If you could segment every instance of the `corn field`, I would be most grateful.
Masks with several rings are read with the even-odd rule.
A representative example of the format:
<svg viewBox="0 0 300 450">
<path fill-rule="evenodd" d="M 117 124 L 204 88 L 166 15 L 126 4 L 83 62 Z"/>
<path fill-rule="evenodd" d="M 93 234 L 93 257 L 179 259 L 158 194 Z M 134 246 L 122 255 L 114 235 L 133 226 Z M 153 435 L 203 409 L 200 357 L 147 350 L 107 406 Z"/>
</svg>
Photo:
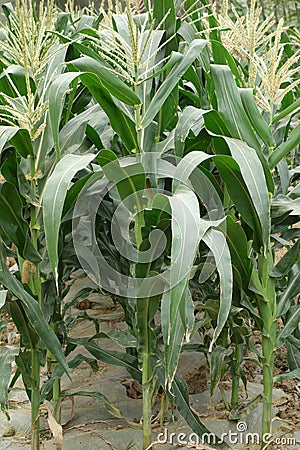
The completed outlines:
<svg viewBox="0 0 300 450">
<path fill-rule="evenodd" d="M 0 41 L 0 332 L 12 321 L 21 339 L 16 347 L 0 341 L 0 409 L 9 415 L 9 398 L 20 379 L 31 405 L 31 450 L 42 449 L 41 416 L 46 407 L 57 450 L 63 449 L 62 420 L 63 400 L 69 396 L 60 383 L 65 374 L 71 379 L 82 361 L 122 366 L 141 388 L 142 410 L 138 423 L 131 423 L 109 398 L 99 393 L 79 391 L 71 395 L 88 396 L 104 404 L 108 412 L 126 425 L 140 429 L 143 450 L 154 448 L 156 428 L 172 420 L 176 411 L 204 444 L 209 430 L 190 403 L 186 381 L 177 373 L 181 355 L 191 351 L 204 355 L 208 369 L 210 396 L 220 390 L 229 419 L 236 422 L 260 405 L 262 436 L 273 436 L 273 383 L 300 379 L 300 227 L 300 121 L 300 59 L 299 7 L 295 1 L 227 2 L 163 0 L 89 2 L 16 0 L 13 4 L 2 2 L 3 16 Z M 95 332 L 89 336 L 74 336 L 75 321 L 70 314 L 72 307 L 92 293 L 109 296 L 123 309 L 125 329 L 103 331 L 100 324 L 86 313 L 76 319 L 94 322 Z M 242 401 L 239 390 L 248 383 L 243 364 L 250 359 L 262 376 L 261 392 L 251 401 Z M 69 300 L 70 285 L 85 275 L 95 283 Z M 275 355 L 280 351 L 286 352 L 287 368 L 281 374 L 276 371 Z M 120 351 L 103 349 L 103 338 L 119 343 Z M 227 377 L 230 382 L 230 399 L 223 394 L 222 381 Z M 213 449 L 230 449 L 230 443 L 216 439 Z M 154 403 L 160 401 L 158 417 L 153 415 Z M 259 344 L 254 343 L 253 336 L 259 336 Z M 84 355 L 75 352 L 84 348 Z"/>
</svg>

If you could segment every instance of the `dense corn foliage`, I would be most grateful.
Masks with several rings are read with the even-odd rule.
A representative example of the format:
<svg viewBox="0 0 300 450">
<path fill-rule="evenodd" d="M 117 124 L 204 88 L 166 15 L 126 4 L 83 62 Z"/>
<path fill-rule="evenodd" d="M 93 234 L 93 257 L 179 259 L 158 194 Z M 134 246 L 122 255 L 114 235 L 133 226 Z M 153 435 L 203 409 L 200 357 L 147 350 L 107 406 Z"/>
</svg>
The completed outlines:
<svg viewBox="0 0 300 450">
<path fill-rule="evenodd" d="M 299 378 L 300 366 L 299 296 L 300 288 L 299 234 L 300 199 L 299 178 L 300 110 L 299 87 L 299 31 L 278 18 L 282 7 L 286 17 L 298 17 L 298 9 L 281 2 L 270 17 L 270 3 L 251 1 L 244 15 L 238 7 L 186 0 L 144 1 L 142 13 L 137 2 L 110 2 L 81 10 L 69 1 L 63 13 L 52 0 L 37 5 L 27 0 L 17 0 L 14 8 L 10 3 L 3 6 L 6 22 L 0 39 L 0 307 L 11 316 L 22 338 L 17 353 L 8 347 L 0 347 L 0 364 L 3 375 L 0 391 L 1 408 L 7 410 L 7 394 L 21 375 L 32 406 L 32 450 L 40 447 L 39 419 L 41 404 L 52 399 L 54 419 L 59 423 L 62 397 L 60 377 L 82 361 L 71 353 L 82 344 L 94 359 L 124 366 L 143 388 L 143 450 L 152 445 L 152 405 L 158 392 L 162 393 L 161 415 L 175 406 L 198 436 L 209 431 L 190 407 L 186 384 L 176 373 L 181 352 L 191 349 L 205 353 L 210 371 L 210 390 L 213 395 L 226 371 L 232 373 L 231 418 L 236 421 L 242 414 L 239 402 L 239 381 L 247 382 L 240 365 L 250 350 L 263 374 L 263 392 L 252 404 L 263 401 L 262 433 L 270 433 L 275 350 L 286 345 L 290 371 L 278 378 Z M 64 303 L 70 275 L 82 268 L 104 292 L 108 292 L 124 309 L 127 332 L 99 333 L 99 325 L 88 339 L 70 337 L 69 308 L 88 293 L 84 290 L 69 304 Z M 121 342 L 125 352 L 102 351 L 100 341 L 106 336 Z M 251 343 L 251 334 L 258 330 L 262 338 L 261 352 Z M 113 415 L 123 417 L 104 395 L 101 399 Z M 39 372 L 46 364 L 49 378 L 42 385 Z M 18 266 L 14 274 L 5 263 L 12 256 Z M 287 249 L 280 261 L 274 258 L 280 248 Z M 9 383 L 13 359 L 18 369 Z M 215 448 L 229 448 L 224 442 Z"/>
</svg>

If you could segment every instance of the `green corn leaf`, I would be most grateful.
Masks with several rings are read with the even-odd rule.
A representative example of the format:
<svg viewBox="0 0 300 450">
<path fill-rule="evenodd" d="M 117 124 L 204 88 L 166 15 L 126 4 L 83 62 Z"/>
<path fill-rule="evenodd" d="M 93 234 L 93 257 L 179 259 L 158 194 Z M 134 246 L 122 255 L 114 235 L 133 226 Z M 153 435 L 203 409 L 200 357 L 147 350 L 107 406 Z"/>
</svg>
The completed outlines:
<svg viewBox="0 0 300 450">
<path fill-rule="evenodd" d="M 0 371 L 1 375 L 0 380 L 0 407 L 2 411 L 6 412 L 8 405 L 8 388 L 10 381 L 12 370 L 12 365 L 15 359 L 15 357 L 18 352 L 18 348 L 9 348 L 1 345 L 0 350 Z"/>
<path fill-rule="evenodd" d="M 176 31 L 176 13 L 175 9 L 174 0 L 161 0 L 159 1 L 153 2 L 153 17 L 155 21 L 156 25 L 161 23 L 161 27 L 165 32 L 165 41 L 173 36 L 175 37 L 167 43 L 166 49 L 166 53 L 169 54 L 173 51 L 177 49 L 176 39 L 175 35 Z"/>
<path fill-rule="evenodd" d="M 1 309 L 4 305 L 6 301 L 7 294 L 7 290 L 0 290 L 0 307 Z"/>
<path fill-rule="evenodd" d="M 182 59 L 179 63 L 174 66 L 164 81 L 155 94 L 150 103 L 142 120 L 141 127 L 146 128 L 152 121 L 161 109 L 166 100 L 173 90 L 184 74 L 207 45 L 207 41 L 198 39 L 196 39 L 188 48 Z"/>
<path fill-rule="evenodd" d="M 106 350 L 101 348 L 94 342 L 89 339 L 79 339 L 71 338 L 67 341 L 71 344 L 79 345 L 83 345 L 89 353 L 97 359 L 105 363 L 123 367 L 125 367 L 128 371 L 137 381 L 141 381 L 141 373 L 138 367 L 137 358 L 127 353 L 124 353 L 111 350 Z"/>
<path fill-rule="evenodd" d="M 279 382 L 283 380 L 297 379 L 300 380 L 300 368 L 298 368 L 290 372 L 278 375 L 276 375 L 273 379 L 273 380 L 275 383 Z"/>
<path fill-rule="evenodd" d="M 231 196 L 244 220 L 248 223 L 255 232 L 258 245 L 265 248 L 268 241 L 270 221 L 269 206 L 269 199 L 263 170 L 259 159 L 254 149 L 250 148 L 246 143 L 226 137 L 222 137 L 227 144 L 233 157 L 218 155 L 214 156 L 201 152 L 191 152 L 182 159 L 178 165 L 175 176 L 175 187 L 178 179 L 183 182 L 187 182 L 191 174 L 197 166 L 206 160 L 212 158 L 216 164 Z"/>
<path fill-rule="evenodd" d="M 129 88 L 125 83 L 110 70 L 111 68 L 105 63 L 95 59 L 88 56 L 84 56 L 76 60 L 71 61 L 70 64 L 76 68 L 79 72 L 90 74 L 97 76 L 93 80 L 96 85 L 98 79 L 103 87 L 104 86 L 110 93 L 110 94 L 126 104 L 133 106 L 141 104 L 141 100 L 139 98 L 135 93 L 133 89 Z"/>
<path fill-rule="evenodd" d="M 298 124 L 293 130 L 285 142 L 281 143 L 271 154 L 269 158 L 269 167 L 272 169 L 278 164 L 280 160 L 286 156 L 294 149 L 300 144 L 300 124 Z"/>
<path fill-rule="evenodd" d="M 60 379 L 63 375 L 64 371 L 60 365 L 56 364 L 52 371 L 51 376 L 48 380 L 44 382 L 41 391 L 41 403 L 45 400 L 50 391 L 51 391 L 56 380 Z M 92 369 L 94 373 L 99 371 L 99 367 L 96 359 L 78 353 L 72 360 L 68 361 L 69 369 L 75 369 L 84 362 L 88 363 Z"/>
<path fill-rule="evenodd" d="M 271 208 L 271 213 L 272 217 L 276 218 L 285 215 L 289 212 L 289 215 L 296 216 L 300 215 L 300 198 L 291 199 L 291 198 L 282 194 L 278 195 L 272 199 Z"/>
<path fill-rule="evenodd" d="M 57 154 L 57 159 L 61 158 L 60 157 L 59 128 L 59 127 L 64 104 L 65 96 L 72 81 L 79 77 L 79 73 L 74 73 L 65 73 L 60 75 L 54 79 L 50 86 L 49 93 L 49 120 L 53 138 Z"/>
<path fill-rule="evenodd" d="M 225 183 L 230 196 L 239 212 L 246 223 L 251 227 L 254 232 L 254 236 L 255 240 L 254 244 L 258 252 L 263 245 L 262 232 L 262 228 L 260 223 L 260 219 L 255 208 L 254 204 L 246 184 L 243 179 L 238 165 L 233 158 L 225 156 L 221 158 L 215 158 L 216 165 L 220 173 L 222 179 Z"/>
<path fill-rule="evenodd" d="M 208 22 L 210 30 L 210 40 L 212 48 L 213 59 L 216 63 L 221 64 L 226 64 L 227 60 L 226 55 L 223 50 L 222 42 L 221 37 L 220 26 L 212 10 L 210 0 L 201 0 L 201 2 L 206 8 L 208 15 Z"/>
<path fill-rule="evenodd" d="M 33 157 L 33 149 L 29 134 L 27 130 L 11 126 L 0 126 L 0 155 L 6 143 L 10 142 L 13 144 L 20 155 L 25 158 L 29 156 Z"/>
<path fill-rule="evenodd" d="M 47 248 L 50 262 L 53 273 L 57 283 L 58 271 L 58 243 L 59 231 L 64 203 L 69 186 L 72 179 L 77 172 L 87 166 L 96 156 L 92 154 L 82 155 L 74 155 L 70 154 L 65 156 L 56 166 L 54 171 L 47 182 L 44 193 L 43 210 L 44 224 Z"/>
<path fill-rule="evenodd" d="M 276 123 L 280 120 L 284 118 L 289 114 L 298 112 L 300 108 L 300 99 L 298 99 L 275 116 L 272 121 L 272 124 Z"/>
<path fill-rule="evenodd" d="M 227 66 L 222 65 L 212 65 L 212 70 L 215 86 L 218 105 L 218 111 L 225 125 L 230 132 L 230 136 L 246 142 L 248 146 L 255 149 L 258 157 L 263 167 L 268 188 L 271 193 L 274 193 L 274 184 L 268 165 L 267 161 L 261 150 L 260 144 L 252 128 L 252 126 L 242 103 L 241 97 L 230 70 Z M 255 120 L 256 122 L 258 120 L 257 116 Z M 254 114 L 252 110 L 252 115 Z"/>
<path fill-rule="evenodd" d="M 90 92 L 108 116 L 111 125 L 113 129 L 122 140 L 123 143 L 126 147 L 129 153 L 136 153 L 139 148 L 136 126 L 135 122 L 115 103 L 109 91 L 99 84 L 96 86 L 90 75 L 84 75 L 82 78 L 83 83 L 87 86 Z"/>
<path fill-rule="evenodd" d="M 298 262 L 292 269 L 289 274 L 288 281 L 287 285 L 282 294 L 280 295 L 277 307 L 277 316 L 278 318 L 285 314 L 290 307 L 290 300 L 294 298 L 299 294 L 300 290 L 300 265 Z"/>
<path fill-rule="evenodd" d="M 209 351 L 212 351 L 213 346 L 220 334 L 228 318 L 231 306 L 232 296 L 232 286 L 233 278 L 231 260 L 230 252 L 224 235 L 220 231 L 213 229 L 209 229 L 204 236 L 203 240 L 212 252 L 214 257 L 220 280 L 220 304 L 218 314 L 217 325 L 214 331 L 213 337 L 210 346 Z"/>
<path fill-rule="evenodd" d="M 204 123 L 203 114 L 204 110 L 201 110 L 192 106 L 189 106 L 184 109 L 179 118 L 175 131 L 174 141 L 175 147 L 175 152 L 176 156 L 182 157 L 184 150 L 184 144 L 187 137 L 191 129 L 196 137 L 203 127 Z"/>
<path fill-rule="evenodd" d="M 107 397 L 99 392 L 95 391 L 76 391 L 74 392 L 64 392 L 65 397 L 66 396 L 79 396 L 90 397 L 104 404 L 108 412 L 117 418 L 122 419 L 126 421 L 126 419 L 122 414 L 120 410 L 111 403 Z M 138 424 L 135 425 L 138 426 Z"/>
<path fill-rule="evenodd" d="M 206 442 L 204 436 L 210 436 L 208 444 L 210 444 L 213 440 L 213 444 L 216 449 L 225 450 L 231 449 L 225 442 L 221 443 L 219 438 L 211 433 L 206 426 L 206 425 L 201 422 L 197 414 L 192 410 L 190 406 L 189 401 L 188 389 L 185 381 L 180 378 L 176 376 L 173 384 L 173 388 L 175 397 L 175 401 L 178 411 L 195 434 L 201 438 L 203 435 L 204 442 Z"/>
<path fill-rule="evenodd" d="M 121 166 L 116 156 L 113 152 L 106 150 L 99 152 L 97 159 L 103 167 L 103 171 L 108 180 L 113 180 L 116 184 L 120 196 L 122 200 L 128 199 L 129 197 L 139 205 L 140 201 L 140 195 L 145 186 L 146 180 L 146 176 L 143 165 L 139 163 L 130 164 Z M 108 163 L 107 164 L 108 158 L 114 158 Z M 137 211 L 140 210 L 138 206 Z"/>
<path fill-rule="evenodd" d="M 26 83 L 25 72 L 24 68 L 18 65 L 12 64 L 1 73 L 0 78 L 0 91 L 3 92 L 10 97 L 14 98 L 28 95 L 27 94 L 27 88 Z M 34 82 L 30 76 L 30 83 L 33 93 L 35 89 Z"/>
<path fill-rule="evenodd" d="M 253 89 L 247 88 L 249 89 L 239 89 L 240 96 L 246 113 L 251 124 L 255 131 L 265 144 L 266 146 L 271 147 L 275 147 L 276 145 L 274 138 L 271 132 L 270 128 L 265 121 L 256 104 L 253 95 Z"/>
<path fill-rule="evenodd" d="M 232 349 L 229 348 L 227 349 L 221 346 L 216 346 L 218 347 L 215 347 L 211 354 L 210 367 L 210 395 L 212 396 L 217 388 L 222 376 L 223 376 L 223 368 L 224 362 L 226 357 L 232 353 Z"/>
<path fill-rule="evenodd" d="M 130 333 L 126 331 L 112 330 L 111 330 L 107 332 L 101 332 L 99 333 L 94 336 L 95 339 L 99 338 L 110 339 L 125 348 L 129 348 L 131 347 L 136 348 L 137 346 L 137 341 L 135 337 Z"/>
<path fill-rule="evenodd" d="M 41 261 L 41 257 L 34 247 L 29 237 L 29 224 L 24 220 L 22 211 L 23 205 L 17 189 L 13 184 L 5 182 L 7 183 L 0 185 L 0 207 L 1 209 L 0 224 L 5 233 L 8 237 L 16 246 L 20 255 L 24 258 L 34 263 L 38 263 Z"/>
<path fill-rule="evenodd" d="M 189 331 L 187 325 L 187 302 L 189 302 L 188 293 L 188 282 L 196 253 L 200 240 L 210 225 L 209 221 L 200 220 L 199 206 L 197 198 L 193 191 L 182 185 L 178 185 L 172 197 L 167 197 L 171 206 L 172 234 L 171 262 L 170 275 L 170 290 L 164 293 L 162 299 L 161 313 L 162 319 L 162 328 L 165 345 L 166 359 L 166 380 L 170 389 L 178 363 L 179 354 L 184 338 L 189 339 Z"/>
<path fill-rule="evenodd" d="M 294 264 L 299 260 L 300 256 L 299 250 L 300 246 L 300 241 L 298 240 L 279 261 L 274 268 L 271 273 L 271 276 L 276 278 L 280 278 L 286 275 L 291 269 Z"/>
<path fill-rule="evenodd" d="M 36 300 L 29 294 L 24 289 L 21 283 L 11 274 L 6 266 L 5 254 L 2 241 L 0 239 L 0 283 L 13 293 L 22 303 L 26 315 L 32 327 L 39 336 L 45 345 L 69 375 L 68 366 L 61 349 L 61 344 L 51 328 L 44 318 L 41 310 Z"/>
<path fill-rule="evenodd" d="M 269 197 L 266 182 L 265 174 L 261 162 L 258 158 L 256 152 L 243 142 L 240 142 L 234 139 L 224 138 L 230 150 L 232 156 L 239 166 L 244 181 L 250 194 L 261 228 L 261 238 L 265 251 L 268 242 L 270 229 L 270 218 Z"/>
<path fill-rule="evenodd" d="M 230 68 L 232 73 L 236 79 L 237 80 L 242 81 L 241 78 L 241 74 L 238 69 L 237 63 L 235 59 L 223 44 L 222 45 L 221 39 L 219 40 L 214 40 L 210 39 L 210 40 L 212 47 L 220 53 L 218 54 L 222 54 L 222 58 L 224 59 L 224 64 L 227 64 Z M 217 61 L 216 61 L 214 62 L 221 63 Z"/>
<path fill-rule="evenodd" d="M 208 111 L 204 113 L 204 118 L 205 126 L 208 132 L 210 132 L 216 135 L 227 136 L 231 135 L 220 115 L 217 111 L 213 110 Z"/>
<path fill-rule="evenodd" d="M 295 370 L 300 369 L 300 340 L 299 340 L 292 335 L 287 337 L 285 341 L 285 345 L 287 350 L 287 355 L 288 365 L 291 372 Z"/>
<path fill-rule="evenodd" d="M 231 216 L 228 216 L 226 220 L 226 237 L 228 244 L 230 250 L 232 263 L 234 272 L 234 282 L 240 284 L 239 287 L 247 290 L 251 277 L 253 267 L 253 263 L 248 254 L 248 245 L 247 237 L 241 225 L 240 225 L 233 220 Z"/>
<path fill-rule="evenodd" d="M 263 398 L 262 394 L 258 394 L 258 395 L 244 405 L 242 409 L 241 410 L 241 405 L 239 405 L 233 409 L 230 413 L 229 418 L 231 420 L 240 420 L 246 417 L 262 402 L 262 398 Z"/>
<path fill-rule="evenodd" d="M 260 149 L 259 143 L 255 135 L 242 103 L 237 86 L 236 85 L 233 76 L 229 67 L 224 65 L 212 65 L 211 67 L 215 88 L 218 106 L 218 110 L 225 124 L 230 131 L 233 138 L 236 138 L 246 142 L 251 147 L 255 149 Z"/>
<path fill-rule="evenodd" d="M 276 346 L 278 348 L 280 348 L 283 344 L 286 338 L 292 334 L 299 325 L 300 319 L 300 308 L 298 304 L 291 307 L 288 314 L 288 318 L 285 324 L 284 323 L 284 328 L 280 331 L 277 337 Z"/>
<path fill-rule="evenodd" d="M 9 301 L 7 306 L 8 312 L 12 318 L 14 323 L 16 326 L 19 332 L 22 337 L 22 346 L 28 349 L 35 349 L 39 341 L 39 337 L 33 328 L 28 318 L 23 305 L 20 300 Z"/>
</svg>

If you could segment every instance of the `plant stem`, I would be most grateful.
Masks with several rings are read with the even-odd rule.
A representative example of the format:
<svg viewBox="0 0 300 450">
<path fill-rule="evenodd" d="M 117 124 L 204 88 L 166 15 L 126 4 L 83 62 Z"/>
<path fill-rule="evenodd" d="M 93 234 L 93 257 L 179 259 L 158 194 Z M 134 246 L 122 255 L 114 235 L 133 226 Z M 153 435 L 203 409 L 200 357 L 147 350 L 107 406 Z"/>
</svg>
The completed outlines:
<svg viewBox="0 0 300 450">
<path fill-rule="evenodd" d="M 53 389 L 53 396 L 54 410 L 53 414 L 56 421 L 59 423 L 61 422 L 61 386 L 60 379 L 56 379 L 54 382 Z"/>
<path fill-rule="evenodd" d="M 40 396 L 40 358 L 39 343 L 31 351 L 31 358 L 32 362 L 31 367 L 31 376 L 34 383 L 34 386 L 32 390 L 31 401 L 31 423 L 32 429 L 31 450 L 39 450 L 40 446 L 39 440 L 40 426 L 39 418 Z M 38 299 L 39 306 L 42 307 L 42 302 L 41 281 L 39 264 L 35 265 L 31 265 L 29 284 L 34 294 Z M 31 223 L 30 221 L 31 238 L 34 248 L 38 250 L 38 243 L 39 229 L 37 225 L 37 208 L 33 206 L 31 208 Z"/>
<path fill-rule="evenodd" d="M 270 245 L 269 246 L 266 257 L 260 256 L 258 260 L 258 268 L 264 296 L 258 296 L 257 301 L 259 312 L 263 322 L 262 339 L 263 370 L 263 406 L 262 429 L 262 435 L 270 433 L 271 429 L 271 424 L 273 383 L 274 363 L 274 358 L 276 347 L 277 324 L 276 309 L 276 296 L 274 279 L 270 275 L 274 265 L 273 257 Z"/>
<path fill-rule="evenodd" d="M 263 364 L 263 383 L 264 387 L 263 392 L 263 406 L 262 429 L 262 435 L 268 434 L 271 430 L 272 408 L 273 379 L 274 363 L 274 351 L 273 340 L 269 337 L 263 337 L 262 342 L 262 351 L 265 361 Z"/>
<path fill-rule="evenodd" d="M 242 358 L 242 344 L 237 344 L 235 345 L 234 358 L 232 363 L 233 369 L 232 382 L 231 403 L 231 407 L 233 408 L 237 406 L 239 398 L 239 392 L 240 370 L 240 366 Z"/>
<path fill-rule="evenodd" d="M 53 415 L 56 421 L 59 423 L 61 422 L 61 382 L 60 378 L 59 378 L 54 381 L 53 388 L 53 396 L 52 394 L 53 404 L 54 408 Z M 47 352 L 47 364 L 48 372 L 52 377 L 52 374 L 57 364 L 57 362 L 55 358 L 49 350 Z M 56 325 L 55 323 L 51 323 L 51 327 L 56 335 L 57 335 L 57 330 Z"/>
<path fill-rule="evenodd" d="M 151 417 L 152 413 L 152 402 L 151 381 L 152 377 L 151 360 L 151 332 L 149 310 L 151 299 L 151 297 L 147 298 L 137 298 L 138 335 L 138 350 L 139 356 L 142 361 L 142 381 L 143 403 L 143 450 L 145 450 L 151 445 L 152 435 Z M 137 249 L 139 249 L 143 240 L 142 236 L 143 214 L 140 210 L 135 217 L 135 226 L 134 230 Z"/>
<path fill-rule="evenodd" d="M 151 388 L 150 377 L 151 379 L 151 374 L 150 355 L 148 351 L 143 354 L 142 367 L 142 379 L 143 401 L 143 450 L 147 449 L 151 445 L 152 435 L 151 419 L 152 409 Z"/>
<path fill-rule="evenodd" d="M 31 375 L 34 385 L 32 389 L 31 396 L 31 431 L 32 435 L 31 440 L 31 450 L 39 450 L 40 446 L 39 439 L 40 426 L 39 421 L 40 394 L 40 357 L 38 349 L 32 349 L 31 354 Z"/>
</svg>

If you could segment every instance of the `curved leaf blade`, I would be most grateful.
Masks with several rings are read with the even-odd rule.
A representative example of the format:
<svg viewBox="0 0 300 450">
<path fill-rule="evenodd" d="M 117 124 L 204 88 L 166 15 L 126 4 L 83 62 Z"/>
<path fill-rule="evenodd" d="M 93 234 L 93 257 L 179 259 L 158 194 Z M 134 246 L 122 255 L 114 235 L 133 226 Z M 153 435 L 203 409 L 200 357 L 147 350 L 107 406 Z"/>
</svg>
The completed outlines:
<svg viewBox="0 0 300 450">
<path fill-rule="evenodd" d="M 58 275 L 57 271 L 58 265 L 58 239 L 64 203 L 71 180 L 78 171 L 84 168 L 95 158 L 95 154 L 79 155 L 75 155 L 69 154 L 62 158 L 55 168 L 52 174 L 48 180 L 45 187 L 43 205 L 44 205 L 43 212 L 46 243 L 51 267 L 56 280 Z"/>
<path fill-rule="evenodd" d="M 214 229 L 209 229 L 204 236 L 203 240 L 212 252 L 214 257 L 220 281 L 220 304 L 218 314 L 217 325 L 214 331 L 213 337 L 210 346 L 209 351 L 212 351 L 213 346 L 220 334 L 227 320 L 230 311 L 232 298 L 233 287 L 233 276 L 231 262 L 231 256 L 225 237 L 221 231 Z"/>
<path fill-rule="evenodd" d="M 165 80 L 159 88 L 152 99 L 141 122 L 141 127 L 145 128 L 149 125 L 158 113 L 169 96 L 181 78 L 195 60 L 206 46 L 207 45 L 207 41 L 199 39 L 196 39 L 188 48 L 185 54 L 180 62 L 174 66 Z"/>
<path fill-rule="evenodd" d="M 70 64 L 83 73 L 92 74 L 96 76 L 99 80 L 102 85 L 115 97 L 119 100 L 131 106 L 142 104 L 140 98 L 135 94 L 134 90 L 130 88 L 113 73 L 108 65 L 100 61 L 95 59 L 88 56 L 84 56 L 80 58 L 72 61 L 71 60 Z"/>
<path fill-rule="evenodd" d="M 6 266 L 5 254 L 2 242 L 0 238 L 0 283 L 13 293 L 21 301 L 29 321 L 32 326 L 43 342 L 66 372 L 69 376 L 68 365 L 61 349 L 61 345 L 57 337 L 45 319 L 37 301 L 26 291 L 24 289 L 22 285 L 10 272 Z"/>
</svg>

